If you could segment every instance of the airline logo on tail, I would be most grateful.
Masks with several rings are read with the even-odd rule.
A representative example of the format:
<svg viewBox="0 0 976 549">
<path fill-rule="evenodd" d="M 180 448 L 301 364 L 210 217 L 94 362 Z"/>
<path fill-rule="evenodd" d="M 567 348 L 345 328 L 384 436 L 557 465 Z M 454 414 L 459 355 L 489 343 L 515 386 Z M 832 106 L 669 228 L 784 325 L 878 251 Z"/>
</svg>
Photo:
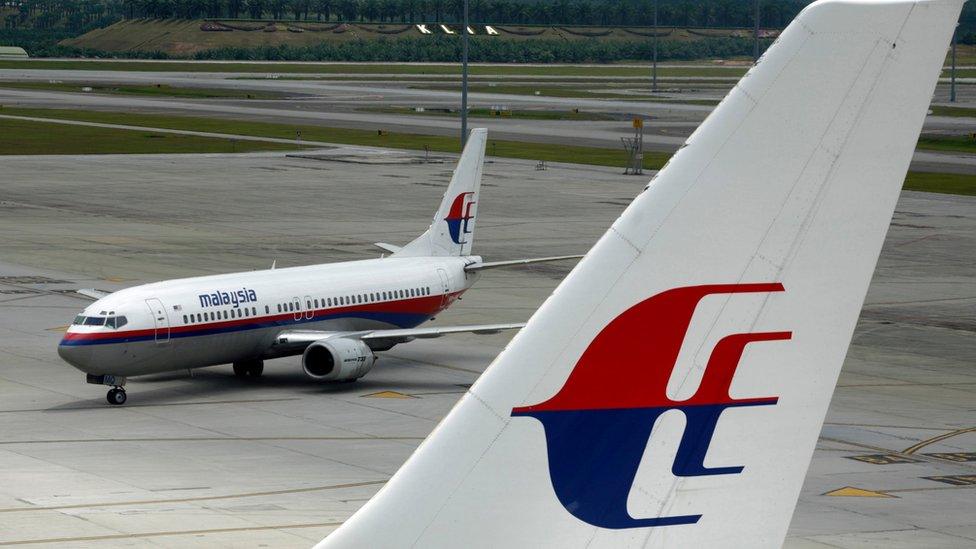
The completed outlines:
<svg viewBox="0 0 976 549">
<path fill-rule="evenodd" d="M 469 227 L 469 222 L 475 218 L 472 210 L 476 203 L 473 200 L 474 192 L 462 192 L 455 197 L 453 201 L 447 217 L 443 220 L 447 222 L 450 235 L 454 243 L 459 244 L 465 244 L 464 235 L 472 233 Z"/>
<path fill-rule="evenodd" d="M 704 463 L 718 420 L 726 408 L 776 405 L 777 397 L 733 399 L 728 392 L 746 345 L 751 343 L 791 339 L 791 332 L 742 333 L 725 336 L 714 347 L 697 393 L 686 401 L 672 401 L 667 395 L 667 386 L 697 305 L 706 295 L 779 292 L 785 289 L 778 283 L 691 286 L 668 290 L 644 300 L 616 317 L 592 341 L 557 394 L 543 403 L 512 409 L 512 416 L 529 416 L 541 421 L 546 435 L 551 483 L 558 499 L 571 514 L 592 525 L 615 529 L 664 526 L 696 523 L 702 515 L 681 515 L 646 518 L 631 518 L 626 503 L 656 419 L 669 410 L 681 410 L 687 421 L 671 470 L 676 477 L 739 474 L 744 466 L 705 467 Z M 622 375 L 615 375 L 618 365 L 614 363 L 622 348 L 627 350 Z M 601 439 L 606 444 L 592 444 Z"/>
</svg>

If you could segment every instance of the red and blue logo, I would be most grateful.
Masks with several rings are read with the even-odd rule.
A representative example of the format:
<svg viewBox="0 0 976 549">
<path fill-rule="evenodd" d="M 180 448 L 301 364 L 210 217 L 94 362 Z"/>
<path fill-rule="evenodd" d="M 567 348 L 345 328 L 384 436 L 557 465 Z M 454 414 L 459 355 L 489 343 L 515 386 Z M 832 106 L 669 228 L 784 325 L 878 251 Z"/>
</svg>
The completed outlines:
<svg viewBox="0 0 976 549">
<path fill-rule="evenodd" d="M 447 217 L 443 219 L 448 223 L 449 233 L 454 243 L 459 244 L 465 244 L 464 235 L 472 233 L 469 225 L 474 218 L 472 210 L 476 203 L 473 200 L 474 192 L 464 192 L 457 195 L 453 201 Z"/>
<path fill-rule="evenodd" d="M 669 410 L 679 410 L 685 415 L 686 425 L 671 470 L 676 477 L 739 474 L 744 466 L 705 467 L 704 461 L 721 414 L 728 408 L 776 405 L 777 397 L 734 399 L 728 392 L 745 347 L 750 343 L 791 339 L 791 332 L 740 333 L 724 337 L 714 346 L 697 393 L 685 401 L 672 401 L 667 395 L 667 386 L 696 307 L 704 297 L 719 294 L 763 293 L 784 291 L 780 283 L 759 283 L 691 286 L 667 290 L 638 303 L 611 321 L 588 346 L 559 392 L 544 403 L 512 409 L 512 416 L 530 416 L 542 422 L 546 436 L 551 484 L 560 502 L 572 515 L 594 526 L 613 529 L 665 526 L 696 523 L 702 515 L 681 515 L 634 519 L 627 510 L 627 500 L 656 419 Z M 625 353 L 622 368 L 615 362 Z"/>
</svg>

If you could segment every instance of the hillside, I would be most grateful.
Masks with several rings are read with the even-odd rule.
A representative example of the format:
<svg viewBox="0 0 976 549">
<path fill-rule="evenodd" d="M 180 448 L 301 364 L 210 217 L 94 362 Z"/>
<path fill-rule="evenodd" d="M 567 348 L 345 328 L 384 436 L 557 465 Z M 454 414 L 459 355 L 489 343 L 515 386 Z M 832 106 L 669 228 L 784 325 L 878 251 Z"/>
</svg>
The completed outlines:
<svg viewBox="0 0 976 549">
<path fill-rule="evenodd" d="M 120 21 L 107 27 L 94 30 L 77 37 L 63 40 L 62 45 L 110 53 L 137 52 L 162 52 L 171 57 L 190 57 L 209 50 L 232 48 L 239 49 L 286 46 L 301 48 L 358 41 L 414 39 L 419 40 L 427 38 L 433 41 L 450 37 L 438 23 L 422 26 L 406 24 L 330 23 L 273 21 L 142 19 Z M 472 25 L 476 41 L 515 42 L 533 40 L 542 40 L 565 43 L 649 43 L 655 35 L 654 29 L 638 27 L 576 27 L 554 26 Z M 697 42 L 715 38 L 751 39 L 752 31 L 741 29 L 660 28 L 656 33 L 662 42 Z M 763 38 L 774 38 L 777 31 L 762 31 Z M 458 25 L 446 25 L 453 34 L 461 31 Z"/>
</svg>

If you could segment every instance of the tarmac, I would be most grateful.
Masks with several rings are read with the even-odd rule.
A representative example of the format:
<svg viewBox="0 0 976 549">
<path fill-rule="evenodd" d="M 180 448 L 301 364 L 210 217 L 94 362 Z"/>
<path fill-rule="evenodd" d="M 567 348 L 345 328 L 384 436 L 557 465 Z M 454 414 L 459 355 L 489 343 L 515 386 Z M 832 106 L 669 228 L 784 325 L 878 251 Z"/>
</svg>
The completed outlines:
<svg viewBox="0 0 976 549">
<path fill-rule="evenodd" d="M 382 486 L 509 340 L 512 334 L 464 335 L 412 342 L 385 352 L 372 372 L 356 384 L 322 385 L 305 378 L 297 356 L 268 362 L 262 379 L 244 382 L 225 366 L 130 379 L 128 405 L 112 408 L 104 402 L 104 388 L 85 384 L 83 374 L 59 360 L 55 348 L 67 323 L 88 302 L 70 291 L 79 288 L 115 289 L 161 279 L 261 268 L 378 257 L 372 242 L 405 243 L 426 227 L 453 169 L 453 163 L 350 163 L 336 159 L 369 156 L 370 150 L 351 147 L 327 150 L 317 159 L 274 153 L 210 155 L 7 156 L 0 159 L 0 387 L 0 544 L 58 547 L 308 547 L 330 533 Z M 904 192 L 899 204 L 785 544 L 790 548 L 960 548 L 976 546 L 976 367 L 976 198 Z M 534 162 L 499 159 L 486 165 L 475 251 L 490 260 L 586 252 L 651 176 L 624 176 L 616 169 L 554 164 L 541 171 Z M 463 299 L 435 321 L 446 324 L 525 321 L 572 266 L 549 264 L 488 272 Z"/>
</svg>

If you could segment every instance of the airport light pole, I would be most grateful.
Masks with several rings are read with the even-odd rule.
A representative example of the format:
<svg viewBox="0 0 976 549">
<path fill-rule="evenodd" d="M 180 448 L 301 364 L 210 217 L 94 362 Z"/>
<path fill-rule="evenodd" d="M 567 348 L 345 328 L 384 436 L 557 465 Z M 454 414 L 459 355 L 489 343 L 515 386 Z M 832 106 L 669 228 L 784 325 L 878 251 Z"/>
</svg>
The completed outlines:
<svg viewBox="0 0 976 549">
<path fill-rule="evenodd" d="M 760 0 L 755 0 L 754 27 L 754 63 L 758 62 L 760 47 L 759 43 L 760 27 Z"/>
<path fill-rule="evenodd" d="M 657 92 L 657 71 L 658 49 L 658 0 L 654 0 L 653 9 L 653 51 L 652 74 L 652 92 Z"/>
<path fill-rule="evenodd" d="M 462 39 L 462 80 L 461 103 L 461 147 L 463 151 L 468 136 L 467 127 L 467 121 L 468 111 L 467 104 L 468 82 L 468 0 L 463 0 L 463 28 L 461 29 Z"/>
</svg>

